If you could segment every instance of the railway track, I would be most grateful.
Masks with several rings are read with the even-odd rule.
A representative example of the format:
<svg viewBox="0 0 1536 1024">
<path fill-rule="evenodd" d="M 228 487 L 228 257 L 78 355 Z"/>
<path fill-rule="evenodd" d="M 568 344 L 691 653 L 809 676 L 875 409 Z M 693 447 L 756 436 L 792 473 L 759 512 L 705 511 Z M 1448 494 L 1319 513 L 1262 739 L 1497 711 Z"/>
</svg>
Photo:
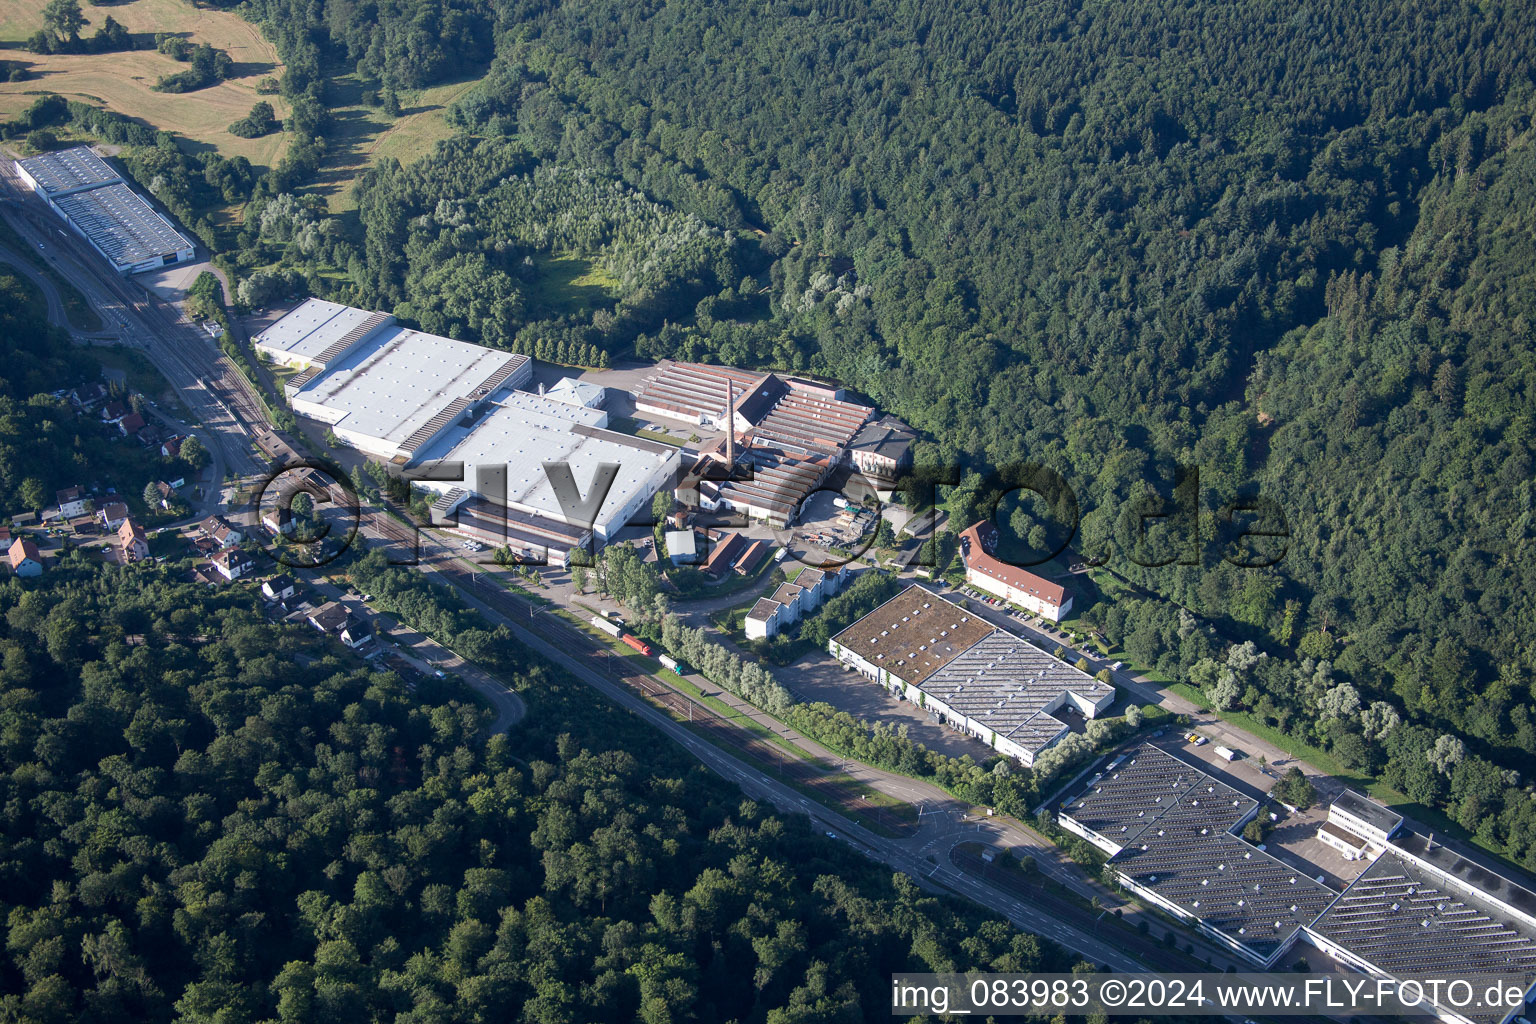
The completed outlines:
<svg viewBox="0 0 1536 1024">
<path fill-rule="evenodd" d="M 868 801 L 860 785 L 820 759 L 803 758 L 786 751 L 754 731 L 750 724 L 693 700 L 646 673 L 622 671 L 630 665 L 629 658 L 615 655 L 607 644 L 556 616 L 545 615 L 541 620 L 541 632 L 558 639 L 561 647 L 607 677 L 618 681 L 678 721 L 688 723 L 712 742 L 748 760 L 753 766 L 856 817 L 861 817 L 894 835 L 913 834 L 916 823 Z M 531 605 L 498 584 L 484 582 L 454 558 L 434 559 L 431 570 L 509 619 L 529 619 Z M 371 509 L 360 517 L 376 533 L 392 544 L 411 545 L 418 543 L 414 531 L 385 512 Z"/>
<path fill-rule="evenodd" d="M 195 324 L 159 297 L 114 272 L 103 270 L 100 255 L 69 231 L 18 177 L 9 161 L 0 161 L 0 179 L 9 198 L 5 211 L 25 243 L 50 257 L 59 273 L 70 279 L 102 316 L 111 332 L 127 345 L 139 348 L 180 394 L 219 443 L 227 467 L 239 475 L 263 469 L 263 463 L 249 453 L 251 438 L 271 431 L 266 412 L 250 381 Z"/>
</svg>

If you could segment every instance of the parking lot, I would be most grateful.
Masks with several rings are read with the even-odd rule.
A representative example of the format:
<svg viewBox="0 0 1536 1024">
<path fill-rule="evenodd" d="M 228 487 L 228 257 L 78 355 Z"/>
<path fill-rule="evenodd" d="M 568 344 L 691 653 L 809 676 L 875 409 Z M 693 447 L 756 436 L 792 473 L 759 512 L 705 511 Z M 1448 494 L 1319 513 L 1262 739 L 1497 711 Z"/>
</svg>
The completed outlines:
<svg viewBox="0 0 1536 1024">
<path fill-rule="evenodd" d="M 856 557 L 861 556 L 872 544 L 877 518 L 872 512 L 853 512 L 839 506 L 837 502 L 847 500 L 835 490 L 823 489 L 812 493 L 804 502 L 799 518 L 791 528 L 776 531 L 776 537 L 782 545 L 789 548 L 792 556 L 807 565 L 818 566 L 844 564 L 848 558 L 831 554 L 834 548 L 847 552 Z"/>
<path fill-rule="evenodd" d="M 980 763 L 996 754 L 987 745 L 972 737 L 938 724 L 935 716 L 908 701 L 894 698 L 884 689 L 857 672 L 848 670 L 823 650 L 801 657 L 778 675 L 781 680 L 791 683 L 790 688 L 800 700 L 810 702 L 822 701 L 857 718 L 906 727 L 911 739 L 935 751 L 954 757 L 968 754 Z"/>
</svg>

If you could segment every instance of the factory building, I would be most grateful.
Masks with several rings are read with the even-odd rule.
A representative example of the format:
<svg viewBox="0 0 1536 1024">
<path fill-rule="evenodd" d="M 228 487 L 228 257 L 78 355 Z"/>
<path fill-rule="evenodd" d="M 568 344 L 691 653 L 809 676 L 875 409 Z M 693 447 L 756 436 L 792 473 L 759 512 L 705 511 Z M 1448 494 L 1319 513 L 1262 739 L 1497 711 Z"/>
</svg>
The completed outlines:
<svg viewBox="0 0 1536 1024">
<path fill-rule="evenodd" d="M 1536 993 L 1536 894 L 1501 873 L 1450 850 L 1430 837 L 1404 828 L 1402 816 L 1353 792 L 1342 793 L 1330 808 L 1327 825 L 1344 837 L 1334 846 L 1351 859 L 1368 858 L 1371 864 L 1340 893 L 1236 835 L 1257 812 L 1260 801 L 1214 778 L 1207 771 L 1154 746 L 1144 744 L 1112 760 L 1057 805 L 1058 823 L 1111 855 L 1110 869 L 1125 887 L 1256 964 L 1271 967 L 1302 941 L 1352 969 L 1379 978 L 1421 975 L 1452 977 L 1487 976 L 1520 986 L 1529 1002 Z M 1500 1024 L 1520 1016 L 1523 1008 L 1480 1009 L 1437 1004 L 1436 1013 L 1451 1024 Z"/>
<path fill-rule="evenodd" d="M 680 449 L 609 430 L 600 390 L 573 382 L 557 395 L 537 395 L 524 390 L 534 377 L 530 358 L 408 329 L 391 316 L 310 298 L 260 334 L 253 344 L 265 357 L 300 369 L 284 386 L 294 412 L 327 425 L 340 440 L 394 467 L 437 496 L 431 507 L 434 521 L 529 559 L 545 558 L 562 565 L 568 550 L 602 544 L 649 504 L 655 491 L 672 483 Z M 460 479 L 439 480 L 443 463 L 462 465 Z M 600 503 L 593 496 L 593 486 L 601 480 L 608 488 Z"/>
<path fill-rule="evenodd" d="M 936 594 L 913 585 L 833 637 L 828 646 L 831 655 L 896 695 L 912 701 L 938 717 L 940 723 L 974 736 L 992 748 L 1027 765 L 1070 732 L 1069 718 L 1094 718 L 1114 702 L 1114 687 L 1054 658 L 1019 637 L 995 627 Z"/>
<path fill-rule="evenodd" d="M 294 412 L 327 425 L 342 441 L 381 460 L 403 466 L 415 459 L 435 438 L 459 424 L 499 392 L 523 386 L 532 379 L 532 361 L 527 357 L 400 327 L 391 316 L 310 298 L 255 338 L 255 349 L 272 360 L 301 369 L 283 387 Z"/>
<path fill-rule="evenodd" d="M 494 541 L 532 556 L 562 543 L 566 547 L 546 551 L 551 560 L 560 561 L 569 548 L 604 543 L 636 515 L 648 511 L 653 494 L 672 483 L 681 453 L 676 447 L 609 430 L 607 412 L 520 391 L 509 391 L 478 409 L 466 420 L 449 428 L 417 457 L 422 464 L 442 461 L 463 463 L 467 480 L 461 484 L 423 480 L 420 484 L 443 495 L 434 506 L 434 517 L 453 512 L 455 492 L 467 501 L 471 488 L 481 501 L 470 512 L 469 524 L 475 529 L 505 530 L 505 537 Z M 571 507 L 593 497 L 593 485 L 604 465 L 614 472 L 606 493 L 597 509 Z M 567 466 L 578 493 L 561 497 L 558 479 L 545 469 L 545 462 Z"/>
<path fill-rule="evenodd" d="M 806 497 L 822 485 L 838 466 L 851 463 L 862 469 L 862 457 L 854 457 L 857 440 L 875 410 L 847 399 L 841 388 L 804 379 L 702 364 L 665 363 L 643 383 L 636 395 L 636 411 L 726 431 L 725 442 L 705 451 L 677 488 L 679 500 L 710 510 L 735 511 L 782 529 L 795 520 Z M 886 455 L 896 456 L 895 449 L 886 447 Z"/>
<path fill-rule="evenodd" d="M 1060 806 L 1057 817 L 1063 828 L 1084 838 L 1111 855 L 1117 878 L 1126 888 L 1177 917 L 1196 923 L 1205 934 L 1257 965 L 1271 967 L 1305 927 L 1338 896 L 1335 891 L 1233 835 L 1258 812 L 1259 802 L 1154 746 L 1145 745 L 1116 761 Z"/>
<path fill-rule="evenodd" d="M 135 273 L 194 258 L 195 244 L 172 225 L 87 146 L 82 146 L 17 161 L 15 165 L 20 178 L 45 200 L 76 234 L 80 235 L 121 274 Z"/>
<path fill-rule="evenodd" d="M 28 186 L 51 203 L 58 198 L 82 191 L 122 182 L 121 176 L 87 146 L 78 146 L 70 149 L 41 155 L 16 161 L 15 165 L 19 175 Z"/>
<path fill-rule="evenodd" d="M 1536 893 L 1450 850 L 1431 836 L 1409 831 L 1386 843 L 1373 861 L 1304 932 L 1303 939 L 1350 968 L 1375 977 L 1418 975 L 1495 978 L 1524 989 L 1527 1005 L 1536 998 Z M 1440 1006 L 1440 1017 L 1455 1024 L 1496 1024 L 1521 1014 L 1519 1010 L 1486 1012 Z"/>
</svg>

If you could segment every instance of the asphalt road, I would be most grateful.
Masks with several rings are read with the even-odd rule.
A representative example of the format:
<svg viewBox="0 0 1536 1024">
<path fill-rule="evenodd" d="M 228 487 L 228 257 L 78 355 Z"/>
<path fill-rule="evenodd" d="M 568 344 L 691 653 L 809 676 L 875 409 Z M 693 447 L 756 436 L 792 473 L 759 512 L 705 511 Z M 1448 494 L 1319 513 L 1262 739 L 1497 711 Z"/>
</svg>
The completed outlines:
<svg viewBox="0 0 1536 1024">
<path fill-rule="evenodd" d="M 38 196 L 20 182 L 10 161 L 0 160 L 0 213 L 21 238 L 79 290 L 104 321 L 103 332 L 80 333 L 68 321 L 51 281 L 43 286 L 51 317 L 79 343 L 118 342 L 140 350 L 181 396 L 202 428 L 194 431 L 213 457 L 216 482 L 227 474 L 246 475 L 266 468 L 249 450 L 254 428 L 266 422 L 246 380 L 207 336 L 175 310 L 130 279 L 117 274 L 100 255 L 65 228 Z M 31 280 L 46 279 L 18 253 L 16 263 Z"/>
<path fill-rule="evenodd" d="M 358 596 L 350 596 L 341 588 L 316 578 L 312 583 L 315 589 L 329 599 L 338 601 L 360 617 L 372 621 L 377 639 L 385 638 L 396 647 L 395 653 L 405 658 L 422 671 L 450 673 L 459 677 L 487 700 L 497 715 L 487 730 L 491 734 L 505 732 L 521 722 L 527 715 L 526 704 L 521 697 L 492 675 L 421 633 L 399 622 L 392 616 L 373 613 Z"/>
<path fill-rule="evenodd" d="M 1043 873 L 1088 897 L 1099 895 L 1108 909 L 1124 903 L 1084 875 L 1044 839 L 1004 819 L 974 816 L 966 805 L 934 786 L 853 763 L 844 763 L 849 775 L 921 808 L 920 829 L 914 837 L 894 838 L 879 835 L 704 739 L 601 670 L 603 662 L 587 653 L 597 645 L 562 620 L 526 614 L 531 606 L 498 586 L 493 589 L 471 588 L 463 580 L 472 567 L 459 561 L 457 552 L 423 530 L 419 570 L 457 590 L 465 600 L 493 621 L 507 624 L 525 646 L 562 667 L 622 707 L 638 715 L 751 796 L 770 803 L 786 812 L 806 815 L 824 831 L 865 854 L 906 873 L 926 887 L 963 895 L 1006 917 L 1020 928 L 1042 935 L 1094 961 L 1122 971 L 1147 971 L 1147 966 L 1117 947 L 1053 913 L 1031 906 L 1006 891 L 965 874 L 952 863 L 949 852 L 960 843 L 982 841 L 1004 848 L 1027 847 Z M 364 535 L 400 539 L 409 529 L 380 513 L 370 517 Z M 793 733 L 790 738 L 833 762 L 841 759 Z M 1126 905 L 1128 922 L 1136 923 L 1135 909 Z M 1218 954 L 1214 957 L 1219 970 L 1229 961 Z"/>
</svg>

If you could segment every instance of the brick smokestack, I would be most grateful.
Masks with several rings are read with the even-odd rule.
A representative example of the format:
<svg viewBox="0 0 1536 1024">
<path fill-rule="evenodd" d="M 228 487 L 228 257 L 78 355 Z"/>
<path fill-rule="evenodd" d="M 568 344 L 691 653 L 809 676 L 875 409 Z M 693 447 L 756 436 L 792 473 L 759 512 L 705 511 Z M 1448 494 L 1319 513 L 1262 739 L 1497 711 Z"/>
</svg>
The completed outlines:
<svg viewBox="0 0 1536 1024">
<path fill-rule="evenodd" d="M 734 386 L 732 381 L 727 379 L 726 385 L 727 395 L 727 470 L 734 466 Z"/>
</svg>

